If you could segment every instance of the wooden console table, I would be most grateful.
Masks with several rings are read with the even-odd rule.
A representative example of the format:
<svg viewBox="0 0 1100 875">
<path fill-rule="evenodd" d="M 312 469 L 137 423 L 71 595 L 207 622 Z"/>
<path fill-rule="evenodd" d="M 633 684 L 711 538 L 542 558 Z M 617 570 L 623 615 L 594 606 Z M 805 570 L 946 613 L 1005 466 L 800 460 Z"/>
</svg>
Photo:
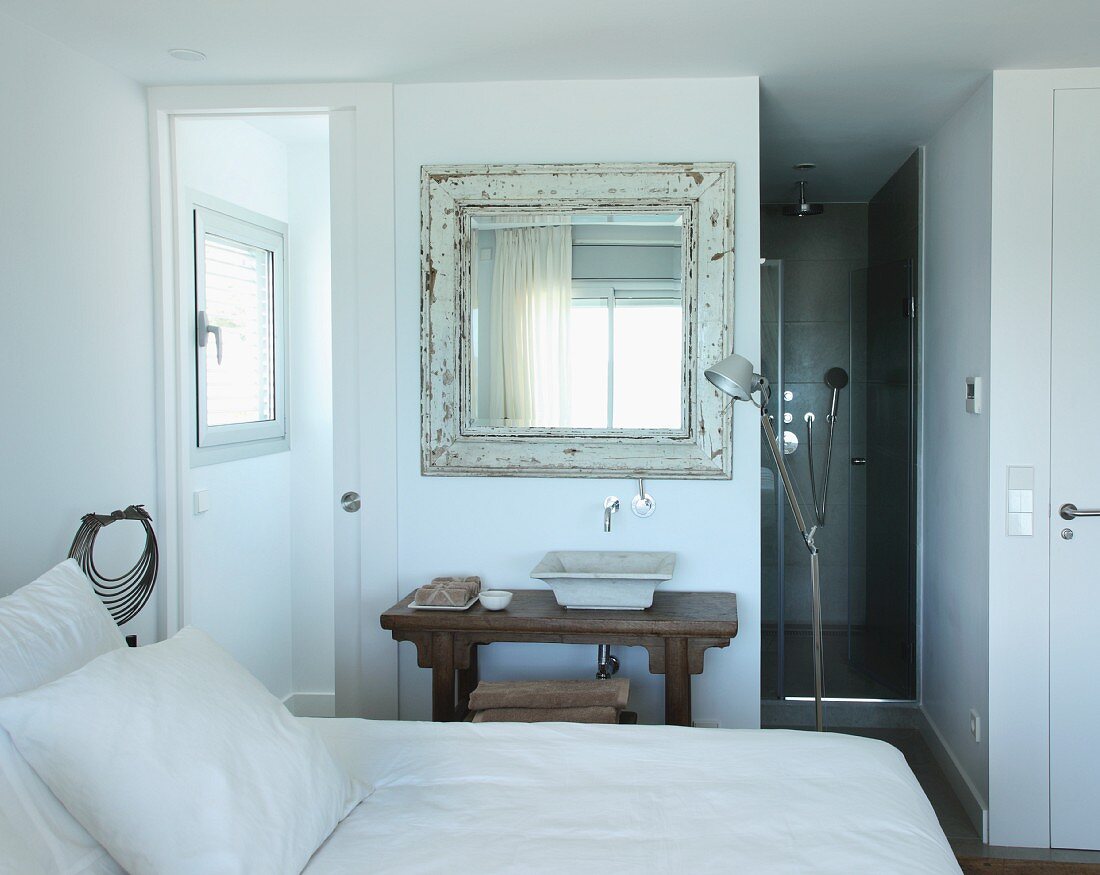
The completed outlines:
<svg viewBox="0 0 1100 875">
<path fill-rule="evenodd" d="M 409 608 L 413 593 L 380 616 L 381 625 L 398 641 L 411 641 L 416 645 L 419 667 L 432 669 L 433 687 L 432 720 L 445 722 L 464 719 L 468 713 L 469 696 L 478 683 L 477 646 L 500 642 L 607 644 L 647 648 L 650 673 L 665 675 L 665 723 L 691 726 L 691 675 L 702 673 L 704 652 L 711 647 L 728 647 L 738 628 L 735 594 L 719 592 L 656 592 L 652 608 L 644 611 L 611 611 L 569 610 L 559 606 L 549 590 L 519 590 L 506 610 L 491 613 L 479 604 L 463 612 L 417 610 Z"/>
</svg>

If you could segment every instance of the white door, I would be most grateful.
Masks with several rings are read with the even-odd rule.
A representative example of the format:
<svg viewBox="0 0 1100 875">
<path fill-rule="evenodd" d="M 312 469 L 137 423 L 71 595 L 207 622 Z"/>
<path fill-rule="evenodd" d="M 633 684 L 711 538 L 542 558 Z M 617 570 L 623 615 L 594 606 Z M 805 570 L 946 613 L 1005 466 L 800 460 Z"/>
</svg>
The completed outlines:
<svg viewBox="0 0 1100 875">
<path fill-rule="evenodd" d="M 1056 91 L 1054 149 L 1052 359 L 1051 413 L 1052 417 L 1050 588 L 1050 707 L 1051 841 L 1053 847 L 1100 850 L 1100 515 L 1064 519 L 1060 511 L 1068 502 L 1083 511 L 1100 511 L 1100 302 L 1100 116 L 1100 90 L 1094 89 Z"/>
</svg>

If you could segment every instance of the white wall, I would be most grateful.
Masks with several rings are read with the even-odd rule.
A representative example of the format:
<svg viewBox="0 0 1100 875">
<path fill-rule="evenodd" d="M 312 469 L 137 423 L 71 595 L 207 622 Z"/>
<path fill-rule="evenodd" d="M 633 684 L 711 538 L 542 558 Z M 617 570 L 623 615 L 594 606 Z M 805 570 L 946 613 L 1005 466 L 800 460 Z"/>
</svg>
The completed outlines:
<svg viewBox="0 0 1100 875">
<path fill-rule="evenodd" d="M 332 362 L 329 171 L 327 119 L 325 136 L 316 142 L 291 144 L 288 150 L 289 277 L 291 330 L 290 371 L 292 404 L 290 481 L 292 613 L 292 685 L 296 695 L 296 713 L 317 712 L 317 704 L 329 703 L 322 711 L 331 710 L 334 693 L 334 590 Z"/>
<path fill-rule="evenodd" d="M 989 519 L 989 476 L 990 292 L 993 83 L 991 77 L 927 144 L 925 152 L 925 262 L 923 314 L 923 517 L 922 706 L 939 737 L 971 785 L 968 809 L 983 808 L 988 797 L 988 746 L 975 743 L 970 734 L 969 709 L 988 719 Z M 983 378 L 982 416 L 965 412 L 964 385 L 968 376 Z"/>
<path fill-rule="evenodd" d="M 192 517 L 189 538 L 189 622 L 207 631 L 279 697 L 292 693 L 290 453 L 286 452 L 190 469 L 190 490 L 208 490 L 210 510 Z M 189 188 L 285 223 L 289 221 L 287 148 L 284 144 L 240 119 L 178 119 L 176 127 L 176 159 L 182 197 Z"/>
<path fill-rule="evenodd" d="M 147 128 L 144 93 L 135 83 L 0 14 L 0 116 L 5 120 L 0 145 L 0 298 L 0 411 L 0 595 L 7 594 L 64 558 L 84 512 L 108 512 L 138 502 L 155 512 L 153 322 Z M 134 560 L 141 527 L 118 524 L 104 531 L 96 558 L 105 573 L 124 571 Z M 155 599 L 126 630 L 152 641 L 156 631 Z"/>
<path fill-rule="evenodd" d="M 705 674 L 694 681 L 694 713 L 697 719 L 717 719 L 723 726 L 758 727 L 760 702 L 759 424 L 750 407 L 735 411 L 733 482 L 652 481 L 646 484 L 659 509 L 646 521 L 626 512 L 618 513 L 611 536 L 602 532 L 602 503 L 613 492 L 628 506 L 634 481 L 500 478 L 425 478 L 419 474 L 419 171 L 422 164 L 451 162 L 736 161 L 736 349 L 751 359 L 759 358 L 759 198 L 758 79 L 748 77 L 720 80 L 584 81 L 409 85 L 395 88 L 396 246 L 397 281 L 399 590 L 403 595 L 437 573 L 479 572 L 487 585 L 514 588 L 538 586 L 528 574 L 546 550 L 566 548 L 670 549 L 680 554 L 672 589 L 735 590 L 739 599 L 740 632 L 729 649 L 707 652 Z M 533 677 L 592 677 L 595 669 L 595 647 L 555 645 L 496 645 L 482 649 L 482 674 L 489 679 Z M 632 703 L 646 723 L 662 721 L 662 680 L 649 675 L 644 650 L 620 648 L 624 674 L 632 679 Z M 430 673 L 416 667 L 412 645 L 402 644 L 400 665 L 401 717 L 425 720 L 430 714 Z"/>
</svg>

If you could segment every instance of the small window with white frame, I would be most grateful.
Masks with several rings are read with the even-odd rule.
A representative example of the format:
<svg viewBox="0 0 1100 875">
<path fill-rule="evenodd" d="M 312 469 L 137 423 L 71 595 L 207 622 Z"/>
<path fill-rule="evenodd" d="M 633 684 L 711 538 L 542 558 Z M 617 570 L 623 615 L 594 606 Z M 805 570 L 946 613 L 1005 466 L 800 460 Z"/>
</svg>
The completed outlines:
<svg viewBox="0 0 1100 875">
<path fill-rule="evenodd" d="M 286 224 L 196 193 L 190 199 L 193 236 L 195 311 L 196 462 L 215 461 L 283 450 L 287 444 L 286 348 L 287 344 L 286 273 Z M 234 447 L 230 453 L 213 449 Z"/>
</svg>

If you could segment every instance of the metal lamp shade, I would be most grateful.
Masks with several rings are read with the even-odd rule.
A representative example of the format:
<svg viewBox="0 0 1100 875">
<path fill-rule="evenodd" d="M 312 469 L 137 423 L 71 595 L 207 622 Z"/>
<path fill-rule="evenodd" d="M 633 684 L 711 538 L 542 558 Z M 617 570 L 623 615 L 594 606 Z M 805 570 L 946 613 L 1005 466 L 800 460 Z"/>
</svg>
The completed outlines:
<svg viewBox="0 0 1100 875">
<path fill-rule="evenodd" d="M 736 400 L 750 400 L 756 380 L 751 362 L 744 357 L 737 354 L 732 354 L 720 362 L 704 371 L 706 378 L 721 391 Z"/>
</svg>

